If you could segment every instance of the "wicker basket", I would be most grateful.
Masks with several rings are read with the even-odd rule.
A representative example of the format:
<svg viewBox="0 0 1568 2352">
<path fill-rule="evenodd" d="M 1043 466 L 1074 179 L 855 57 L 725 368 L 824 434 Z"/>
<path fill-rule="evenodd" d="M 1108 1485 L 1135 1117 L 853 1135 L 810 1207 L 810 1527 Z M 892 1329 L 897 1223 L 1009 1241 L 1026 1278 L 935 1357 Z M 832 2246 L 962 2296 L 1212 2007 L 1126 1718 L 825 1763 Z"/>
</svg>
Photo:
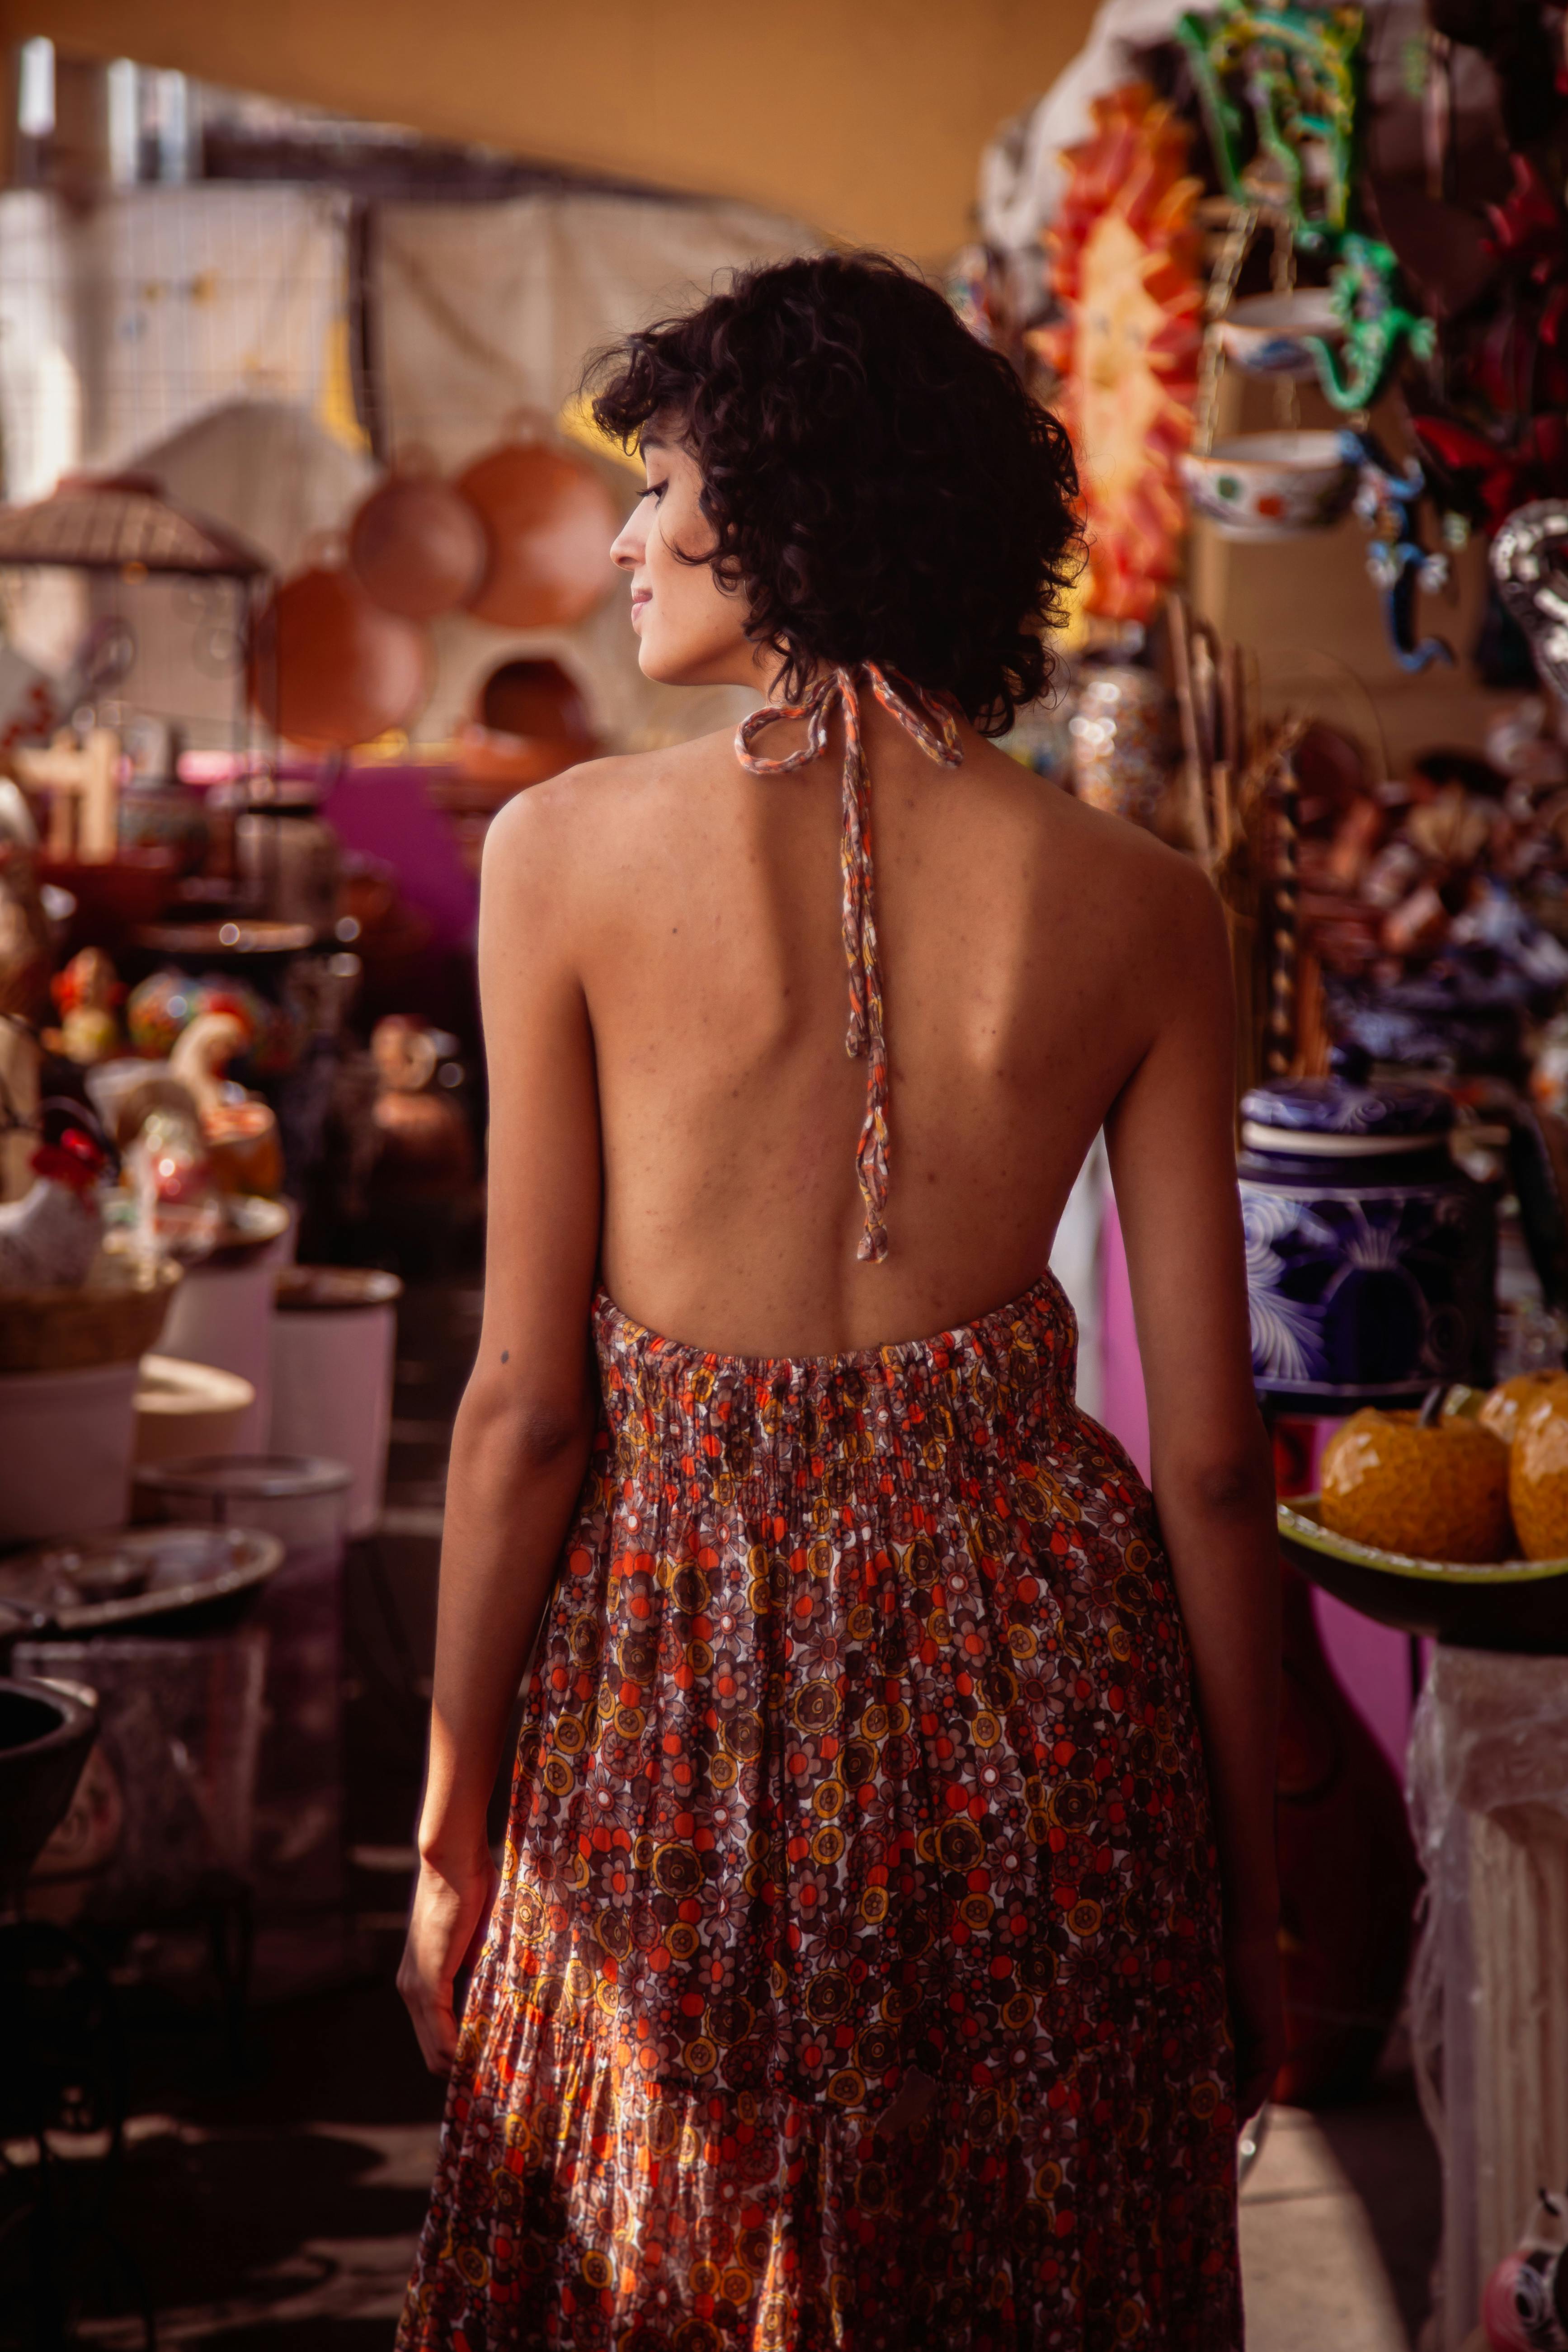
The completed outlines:
<svg viewBox="0 0 1568 2352">
<path fill-rule="evenodd" d="M 137 1360 L 157 1342 L 182 1269 L 171 1262 L 150 1265 L 101 1254 L 87 1283 L 75 1288 L 44 1288 L 0 1294 L 0 1374 L 74 1370 Z"/>
</svg>

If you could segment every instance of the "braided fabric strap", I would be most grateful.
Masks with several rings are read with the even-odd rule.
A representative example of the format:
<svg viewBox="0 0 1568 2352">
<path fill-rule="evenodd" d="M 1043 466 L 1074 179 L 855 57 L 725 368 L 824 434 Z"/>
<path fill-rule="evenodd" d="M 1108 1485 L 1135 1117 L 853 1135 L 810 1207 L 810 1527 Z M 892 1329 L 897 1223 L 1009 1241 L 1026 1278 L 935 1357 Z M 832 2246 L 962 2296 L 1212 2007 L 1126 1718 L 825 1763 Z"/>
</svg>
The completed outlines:
<svg viewBox="0 0 1568 2352">
<path fill-rule="evenodd" d="M 849 978 L 850 1012 L 846 1042 L 847 1054 L 868 1059 L 868 1108 L 856 1155 L 857 1176 L 865 1206 L 865 1226 L 858 1250 L 859 1259 L 880 1263 L 889 1248 L 885 1219 L 889 1182 L 889 1082 L 882 984 L 875 919 L 868 777 L 862 740 L 858 678 L 868 683 L 877 698 L 930 759 L 944 766 L 959 765 L 963 756 L 954 715 L 949 708 L 900 678 L 895 685 L 879 667 L 870 662 L 830 670 L 800 705 L 765 706 L 742 720 L 734 742 L 740 765 L 760 776 L 776 775 L 807 767 L 825 753 L 833 710 L 841 711 L 845 737 L 840 860 L 843 881 L 842 925 Z M 805 742 L 793 751 L 770 760 L 750 748 L 762 730 L 779 720 L 805 720 Z"/>
</svg>

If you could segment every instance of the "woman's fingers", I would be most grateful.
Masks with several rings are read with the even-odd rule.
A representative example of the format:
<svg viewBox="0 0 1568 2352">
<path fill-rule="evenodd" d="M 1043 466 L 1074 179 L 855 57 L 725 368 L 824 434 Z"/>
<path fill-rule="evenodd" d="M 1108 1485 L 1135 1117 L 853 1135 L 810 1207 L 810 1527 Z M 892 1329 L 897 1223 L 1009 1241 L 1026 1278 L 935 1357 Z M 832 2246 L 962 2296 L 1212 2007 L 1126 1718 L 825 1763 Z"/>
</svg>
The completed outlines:
<svg viewBox="0 0 1568 2352">
<path fill-rule="evenodd" d="M 461 1885 L 426 1865 L 416 1886 L 405 1949 L 397 1979 L 399 1991 L 407 2006 L 426 2063 L 433 2074 L 448 2075 L 456 2054 L 458 2031 L 452 1990 L 458 1971 L 473 1966 L 483 1945 L 498 1875 L 487 1854 L 483 1869 Z"/>
</svg>

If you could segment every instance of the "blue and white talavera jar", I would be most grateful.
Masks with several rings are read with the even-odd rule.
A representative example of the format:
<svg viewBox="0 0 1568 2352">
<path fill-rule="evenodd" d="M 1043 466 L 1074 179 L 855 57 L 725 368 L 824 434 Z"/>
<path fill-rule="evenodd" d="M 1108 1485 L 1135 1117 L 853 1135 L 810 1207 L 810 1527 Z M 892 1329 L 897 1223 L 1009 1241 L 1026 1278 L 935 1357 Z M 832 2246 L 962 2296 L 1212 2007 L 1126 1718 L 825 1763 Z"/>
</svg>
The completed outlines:
<svg viewBox="0 0 1568 2352">
<path fill-rule="evenodd" d="M 1365 1405 L 1415 1403 L 1439 1381 L 1490 1385 L 1494 1360 L 1496 1230 L 1492 1198 L 1458 1167 L 1449 1151 L 1452 1104 L 1436 1089 L 1400 1084 L 1357 1086 L 1331 1078 L 1280 1081 L 1251 1091 L 1243 1100 L 1239 1179 L 1246 1244 L 1254 1369 L 1258 1390 L 1278 1408 L 1308 1415 L 1338 1415 Z"/>
</svg>

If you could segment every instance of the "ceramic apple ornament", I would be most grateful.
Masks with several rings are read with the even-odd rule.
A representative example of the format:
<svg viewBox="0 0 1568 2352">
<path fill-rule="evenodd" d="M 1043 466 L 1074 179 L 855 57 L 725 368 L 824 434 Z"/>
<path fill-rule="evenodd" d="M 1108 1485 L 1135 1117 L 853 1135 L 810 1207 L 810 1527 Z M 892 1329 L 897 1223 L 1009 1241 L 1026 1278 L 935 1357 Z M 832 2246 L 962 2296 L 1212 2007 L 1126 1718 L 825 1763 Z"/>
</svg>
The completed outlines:
<svg viewBox="0 0 1568 2352">
<path fill-rule="evenodd" d="M 1523 1556 L 1533 1560 L 1568 1557 L 1568 1378 L 1544 1383 L 1535 1399 L 1521 1415 L 1510 1456 L 1510 1502 Z"/>
<path fill-rule="evenodd" d="M 1364 1409 L 1349 1417 L 1331 1440 L 1322 1458 L 1321 1521 L 1331 1531 L 1384 1550 L 1416 1558 L 1466 1562 L 1500 1560 L 1512 1552 L 1509 1511 L 1510 1450 L 1494 1432 L 1467 1415 L 1443 1412 L 1447 1389 L 1434 1390 L 1420 1413 Z"/>
</svg>

